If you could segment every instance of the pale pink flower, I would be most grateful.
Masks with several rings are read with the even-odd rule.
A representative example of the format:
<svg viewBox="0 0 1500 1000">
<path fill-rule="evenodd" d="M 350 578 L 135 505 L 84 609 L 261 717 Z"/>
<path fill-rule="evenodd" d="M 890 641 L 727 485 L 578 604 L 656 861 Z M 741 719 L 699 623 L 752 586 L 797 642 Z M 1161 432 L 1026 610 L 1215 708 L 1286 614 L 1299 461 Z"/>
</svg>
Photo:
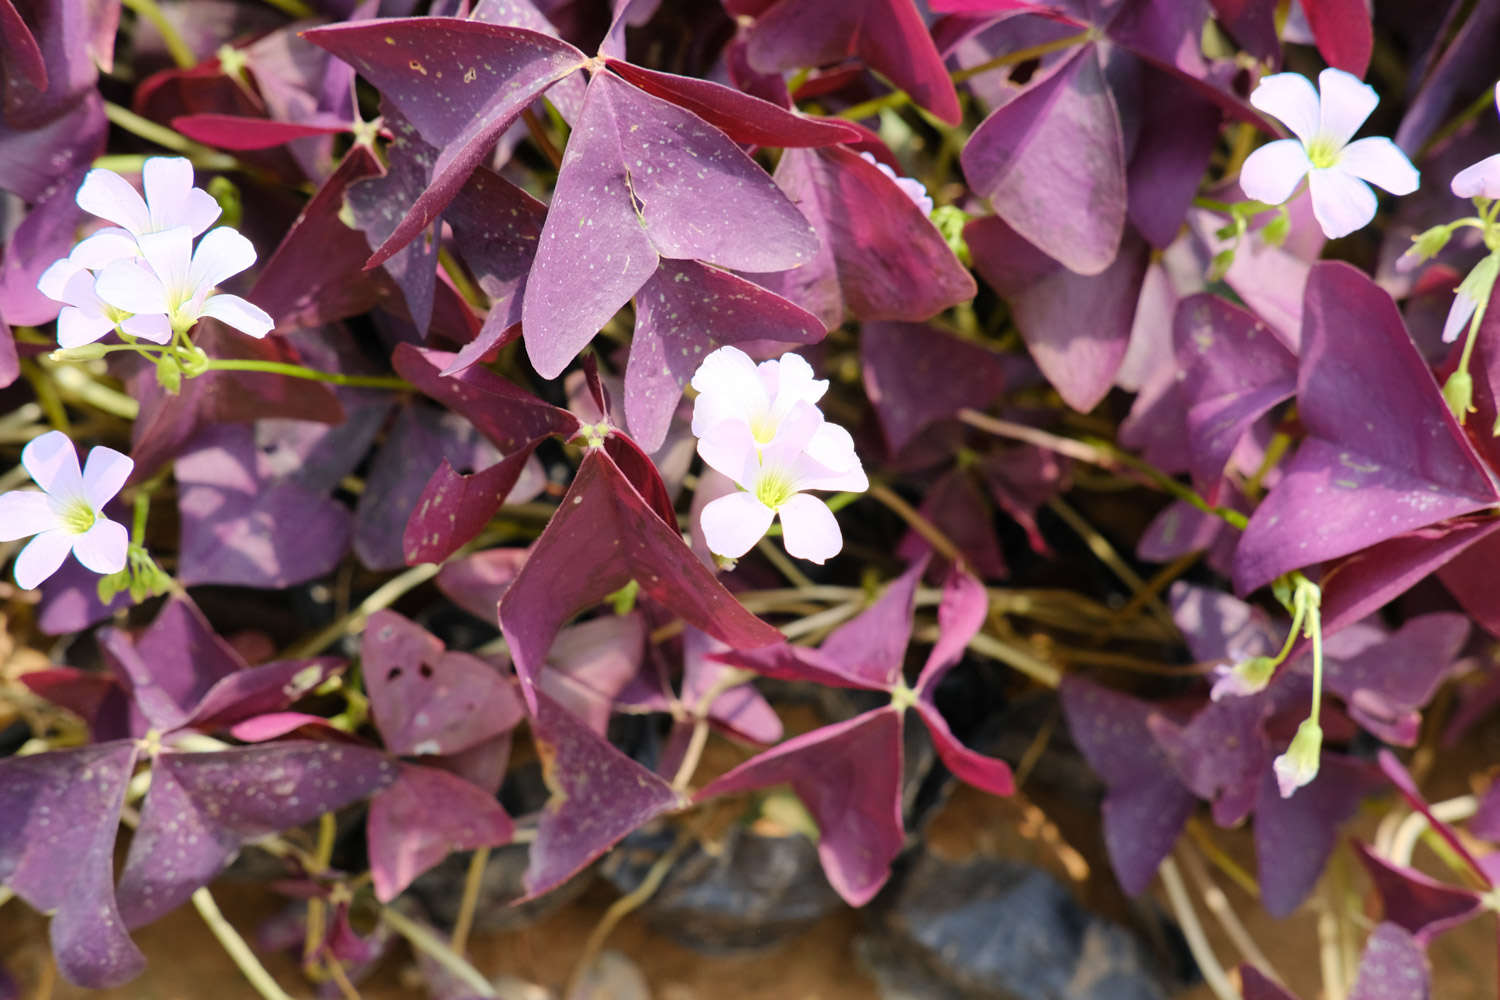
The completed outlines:
<svg viewBox="0 0 1500 1000">
<path fill-rule="evenodd" d="M 926 216 L 931 216 L 934 209 L 934 204 L 924 185 L 914 178 L 898 175 L 891 167 L 879 161 L 870 153 L 866 151 L 859 154 L 862 159 L 874 165 L 883 173 L 895 182 L 901 189 Z"/>
<path fill-rule="evenodd" d="M 695 401 L 691 429 L 700 438 L 724 421 L 738 421 L 748 426 L 756 442 L 763 445 L 775 438 L 781 422 L 798 402 L 817 404 L 828 388 L 828 381 L 816 379 L 810 365 L 798 355 L 788 352 L 778 360 L 770 360 L 757 364 L 738 348 L 726 345 L 709 354 L 699 366 L 690 383 L 699 394 Z"/>
<path fill-rule="evenodd" d="M 1310 783 L 1317 775 L 1319 771 L 1322 737 L 1322 731 L 1316 720 L 1309 718 L 1302 722 L 1286 752 L 1274 759 L 1273 768 L 1282 798 L 1290 798 L 1297 789 Z"/>
<path fill-rule="evenodd" d="M 92 449 L 81 472 L 73 442 L 61 431 L 51 431 L 30 441 L 22 451 L 22 464 L 42 491 L 14 491 L 0 495 L 0 542 L 35 535 L 16 558 L 14 570 L 17 584 L 24 589 L 33 589 L 58 570 L 71 551 L 82 565 L 99 574 L 113 574 L 125 568 L 128 550 L 128 535 L 124 526 L 103 516 L 103 507 L 119 492 L 134 467 L 131 458 L 104 446 Z"/>
<path fill-rule="evenodd" d="M 1472 198 L 1481 197 L 1493 200 L 1500 197 L 1500 154 L 1494 154 L 1464 169 L 1454 176 L 1450 186 L 1454 195 L 1463 198 Z M 1496 110 L 1500 110 L 1500 82 L 1495 85 Z"/>
<path fill-rule="evenodd" d="M 109 305 L 136 314 L 164 314 L 173 329 L 186 331 L 204 316 L 213 317 L 256 338 L 264 337 L 275 325 L 268 313 L 239 296 L 216 292 L 215 285 L 251 266 L 256 258 L 254 247 L 243 235 L 225 226 L 209 231 L 193 250 L 190 229 L 183 227 L 139 236 L 140 259 L 115 260 L 99 273 L 95 288 L 100 299 Z"/>
<path fill-rule="evenodd" d="M 1417 190 L 1420 175 L 1403 152 L 1390 139 L 1373 137 L 1349 142 L 1380 101 L 1373 89 L 1345 71 L 1329 68 L 1320 73 L 1318 91 L 1299 73 L 1280 73 L 1264 77 L 1250 97 L 1252 105 L 1283 122 L 1297 138 L 1274 141 L 1255 150 L 1246 160 L 1240 173 L 1240 186 L 1248 197 L 1274 206 L 1288 200 L 1306 176 L 1315 217 L 1328 238 L 1338 238 L 1359 229 L 1374 218 L 1377 200 L 1367 181 L 1400 196 Z"/>
<path fill-rule="evenodd" d="M 119 174 L 101 167 L 89 171 L 76 195 L 76 203 L 86 211 L 113 223 L 132 238 L 181 227 L 188 229 L 191 237 L 201 234 L 219 217 L 221 209 L 214 197 L 193 185 L 194 176 L 191 161 L 181 157 L 152 157 L 145 161 L 142 171 L 143 196 Z"/>
<path fill-rule="evenodd" d="M 55 262 L 42 274 L 37 283 L 38 289 L 50 298 L 65 303 L 57 318 L 57 341 L 62 348 L 74 348 L 98 341 L 117 326 L 125 333 L 155 343 L 164 344 L 170 341 L 172 333 L 170 324 L 164 314 L 137 316 L 112 306 L 100 299 L 95 290 L 95 274 L 75 261 L 71 256 Z"/>
</svg>

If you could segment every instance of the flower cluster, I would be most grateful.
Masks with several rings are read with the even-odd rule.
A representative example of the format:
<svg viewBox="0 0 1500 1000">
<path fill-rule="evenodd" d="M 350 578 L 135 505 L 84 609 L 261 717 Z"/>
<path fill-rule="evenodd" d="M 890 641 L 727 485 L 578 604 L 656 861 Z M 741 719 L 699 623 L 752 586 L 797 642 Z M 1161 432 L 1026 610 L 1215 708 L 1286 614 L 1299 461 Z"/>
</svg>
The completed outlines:
<svg viewBox="0 0 1500 1000">
<path fill-rule="evenodd" d="M 707 356 L 690 382 L 699 395 L 694 406 L 691 429 L 698 438 L 698 452 L 707 464 L 732 479 L 742 490 L 707 503 L 700 521 L 710 550 L 733 559 L 742 556 L 768 531 L 774 518 L 780 517 L 787 552 L 819 564 L 841 551 L 842 535 L 831 509 L 806 490 L 861 492 L 869 485 L 848 431 L 827 421 L 816 404 L 827 390 L 828 381 L 815 379 L 807 361 L 792 353 L 756 365 L 745 353 L 733 347 L 722 347 Z"/>
<path fill-rule="evenodd" d="M 208 315 L 259 339 L 275 325 L 268 314 L 239 296 L 216 292 L 214 286 L 251 266 L 257 257 L 251 242 L 234 229 L 221 226 L 205 233 L 221 213 L 218 203 L 207 192 L 194 186 L 192 165 L 184 158 L 155 157 L 146 160 L 142 173 L 144 197 L 119 175 L 103 168 L 89 171 L 75 198 L 82 209 L 113 224 L 86 238 L 42 274 L 37 288 L 49 297 L 65 304 L 58 317 L 59 346 L 70 349 L 95 342 L 116 328 L 123 334 L 163 345 L 190 328 L 201 318 Z M 192 240 L 202 234 L 195 250 Z"/>
</svg>

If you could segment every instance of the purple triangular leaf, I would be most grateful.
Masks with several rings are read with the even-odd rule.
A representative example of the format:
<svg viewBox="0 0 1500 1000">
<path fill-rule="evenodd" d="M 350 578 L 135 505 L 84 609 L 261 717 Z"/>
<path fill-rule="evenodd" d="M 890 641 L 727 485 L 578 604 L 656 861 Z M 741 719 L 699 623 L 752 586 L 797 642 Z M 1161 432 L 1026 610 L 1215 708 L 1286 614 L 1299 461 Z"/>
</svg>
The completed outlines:
<svg viewBox="0 0 1500 1000">
<path fill-rule="evenodd" d="M 134 699 L 155 728 L 167 732 L 183 726 L 215 683 L 231 676 L 246 667 L 245 661 L 216 632 L 193 603 L 185 598 L 175 597 L 168 601 L 148 630 L 134 641 L 125 633 L 111 628 L 100 631 L 100 645 L 108 662 L 130 679 Z"/>
<path fill-rule="evenodd" d="M 208 753 L 161 752 L 154 761 L 151 785 L 119 884 L 120 911 L 129 927 L 138 927 L 164 916 L 225 869 L 246 841 L 292 828 L 368 795 L 395 780 L 396 768 L 378 751 L 332 743 L 291 741 Z"/>
<path fill-rule="evenodd" d="M 847 148 L 831 147 L 813 150 L 787 150 L 776 168 L 775 180 L 820 233 L 823 244 L 806 264 L 785 273 L 756 275 L 757 280 L 814 313 L 830 328 L 843 322 L 845 308 L 863 320 L 923 321 L 955 304 L 972 298 L 976 289 L 971 275 L 958 261 L 940 233 L 897 182 Z"/>
<path fill-rule="evenodd" d="M 131 697 L 130 689 L 114 676 L 95 671 L 87 671 L 69 667 L 54 667 L 24 672 L 17 680 L 34 694 L 79 716 L 86 724 L 93 743 L 100 743 L 112 740 L 143 736 L 151 726 Z"/>
<path fill-rule="evenodd" d="M 444 564 L 435 581 L 439 589 L 455 604 L 486 623 L 495 623 L 498 603 L 519 572 L 527 557 L 527 550 L 523 548 L 498 548 L 482 551 Z"/>
<path fill-rule="evenodd" d="M 876 894 L 889 876 L 890 864 L 904 843 L 900 798 L 902 767 L 902 715 L 889 706 L 797 736 L 731 770 L 698 792 L 696 802 L 726 794 L 789 783 L 819 826 L 818 852 L 830 884 L 850 905 L 863 906 Z"/>
<path fill-rule="evenodd" d="M 70 981 L 90 989 L 117 986 L 137 976 L 146 962 L 127 934 L 117 906 L 113 875 L 115 841 L 120 812 L 137 753 L 135 741 L 117 742 L 0 760 L 0 881 L 40 911 L 55 911 L 49 933 L 60 972 Z"/>
<path fill-rule="evenodd" d="M 440 639 L 393 611 L 383 610 L 369 617 L 361 648 L 364 679 L 375 721 L 387 748 L 398 755 L 443 755 L 456 753 L 513 728 L 525 713 L 510 680 L 489 664 L 470 654 L 445 651 Z"/>
<path fill-rule="evenodd" d="M 1105 842 L 1113 868 L 1123 888 L 1133 896 L 1146 890 L 1161 861 L 1171 849 L 1194 806 L 1194 797 L 1176 778 L 1146 724 L 1153 706 L 1070 675 L 1060 689 L 1063 710 L 1074 742 L 1095 771 L 1102 777 L 1108 789 L 1102 809 Z"/>
<path fill-rule="evenodd" d="M 1324 753 L 1316 779 L 1290 797 L 1282 798 L 1272 769 L 1265 768 L 1255 811 L 1255 838 L 1262 906 L 1274 917 L 1284 917 L 1293 912 L 1315 885 L 1336 842 L 1340 825 L 1354 815 L 1362 799 L 1378 787 L 1378 778 L 1366 764 L 1344 757 Z"/>
<path fill-rule="evenodd" d="M 1393 923 L 1382 923 L 1375 928 L 1366 944 L 1349 1000 L 1430 1000 L 1430 974 L 1426 956 L 1420 944 L 1405 930 Z"/>
<path fill-rule="evenodd" d="M 669 526 L 646 502 L 609 458 L 595 450 L 588 451 L 573 483 L 500 606 L 500 623 L 529 703 L 534 705 L 533 684 L 557 629 L 570 617 L 635 579 L 645 595 L 735 648 L 754 648 L 779 640 L 780 633 L 741 607 L 686 546 L 675 526 Z M 590 565 L 589 575 L 561 572 L 562 567 Z"/>
<path fill-rule="evenodd" d="M 661 447 L 683 391 L 705 356 L 722 345 L 765 340 L 809 345 L 822 339 L 826 331 L 820 320 L 797 305 L 738 276 L 698 262 L 664 260 L 636 293 L 636 320 L 625 377 L 624 405 L 629 428 L 644 450 L 652 453 Z"/>
<path fill-rule="evenodd" d="M 1416 743 L 1420 709 L 1428 703 L 1444 678 L 1449 675 L 1471 629 L 1467 617 L 1454 613 L 1432 613 L 1407 620 L 1398 631 L 1385 640 L 1346 658 L 1329 650 L 1324 663 L 1325 689 L 1338 693 L 1347 703 L 1351 716 L 1367 730 L 1390 744 L 1410 746 Z"/>
<path fill-rule="evenodd" d="M 865 322 L 860 330 L 860 354 L 864 385 L 892 453 L 900 452 L 927 424 L 952 416 L 965 406 L 984 411 L 1005 387 L 1005 368 L 999 358 L 988 348 L 959 338 L 934 326 L 893 322 Z"/>
<path fill-rule="evenodd" d="M 524 882 L 528 897 L 539 895 L 562 883 L 626 835 L 657 816 L 680 805 L 678 795 L 667 782 L 629 758 L 594 733 L 545 695 L 537 696 L 533 735 L 551 797 L 541 812 Z"/>
<path fill-rule="evenodd" d="M 1171 74 L 1148 65 L 1142 67 L 1140 109 L 1143 119 L 1127 171 L 1127 211 L 1131 223 L 1152 246 L 1163 250 L 1175 240 L 1218 140 L 1222 116 L 1220 109 Z M 1170 6 L 1190 7 L 1167 0 Z"/>
<path fill-rule="evenodd" d="M 1173 324 L 1173 338 L 1177 362 L 1185 373 L 1178 390 L 1187 409 L 1188 442 L 1194 486 L 1209 504 L 1219 504 L 1225 470 L 1237 445 L 1256 420 L 1295 392 L 1297 385 L 1297 361 L 1255 315 L 1211 294 L 1199 294 L 1180 300 Z"/>
<path fill-rule="evenodd" d="M 414 879 L 454 852 L 501 845 L 512 839 L 513 823 L 493 797 L 461 778 L 435 768 L 401 764 L 395 781 L 376 796 L 370 805 L 366 831 L 374 889 L 378 899 L 385 904 L 401 893 Z"/>
<path fill-rule="evenodd" d="M 284 709 L 315 689 L 343 666 L 343 661 L 332 657 L 314 659 L 282 660 L 250 667 L 223 678 L 213 685 L 197 704 L 186 726 L 205 731 L 213 731 L 230 727 L 250 718 Z"/>
<path fill-rule="evenodd" d="M 548 669 L 543 669 L 537 681 L 541 689 L 561 707 L 603 736 L 618 695 L 640 672 L 646 638 L 645 621 L 639 613 L 626 615 L 604 615 L 561 630 L 548 653 Z"/>
<path fill-rule="evenodd" d="M 1088 278 L 1055 263 L 998 216 L 974 220 L 964 230 L 979 274 L 1009 303 L 1017 327 L 1039 367 L 1070 407 L 1085 412 L 1095 407 L 1113 385 L 1128 346 L 1137 304 L 1149 261 L 1149 247 L 1130 230 L 1102 271 Z"/>
<path fill-rule="evenodd" d="M 938 638 L 918 678 L 915 688 L 921 698 L 930 699 L 938 683 L 962 658 L 969 643 L 984 625 L 989 611 L 989 596 L 982 582 L 970 573 L 956 567 L 950 570 L 944 583 L 938 611 Z M 909 572 L 923 570 L 926 565 L 920 563 Z M 829 651 L 825 642 L 824 651 Z"/>
<path fill-rule="evenodd" d="M 1330 65 L 1358 77 L 1363 77 L 1370 63 L 1374 43 L 1370 8 L 1366 7 L 1363 0 L 1303 0 L 1302 6 L 1320 53 Z"/>
<path fill-rule="evenodd" d="M 1411 340 L 1391 298 L 1360 271 L 1342 262 L 1323 262 L 1313 266 L 1306 291 L 1298 392 L 1299 415 L 1310 436 L 1283 470 L 1283 478 L 1255 510 L 1236 555 L 1234 583 L 1240 593 L 1251 591 L 1284 572 L 1361 549 L 1403 533 L 1490 506 L 1500 499 L 1488 473 L 1451 414 L 1434 379 Z"/>
<path fill-rule="evenodd" d="M 989 199 L 998 216 L 1044 253 L 1080 275 L 1100 274 L 1116 257 L 1124 229 L 1127 208 L 1124 148 L 1118 112 L 1100 66 L 1097 45 L 1085 44 L 1063 64 L 992 114 L 975 129 L 961 155 L 964 172 L 976 192 Z"/>
<path fill-rule="evenodd" d="M 725 690 L 709 707 L 708 715 L 711 721 L 737 738 L 763 745 L 774 743 L 782 739 L 783 727 L 780 718 L 754 685 L 748 682 Z M 683 632 L 683 672 L 681 700 L 690 710 L 696 712 L 701 702 L 718 684 L 727 668 L 721 663 L 709 658 L 712 653 L 724 651 L 728 648 L 696 628 L 689 626 Z"/>
<path fill-rule="evenodd" d="M 537 439 L 553 435 L 569 438 L 580 428 L 578 418 L 567 411 L 546 403 L 488 369 L 473 368 L 449 377 L 440 374 L 455 358 L 451 353 L 421 349 L 401 343 L 393 354 L 393 365 L 398 373 L 426 394 L 467 418 L 505 454 L 512 454 Z"/>
<path fill-rule="evenodd" d="M 1381 900 L 1383 919 L 1407 930 L 1425 948 L 1437 935 L 1468 920 L 1481 911 L 1483 904 L 1480 894 L 1473 890 L 1458 888 L 1438 881 L 1414 869 L 1393 864 L 1357 840 L 1353 845 L 1356 855 L 1364 865 Z"/>
<path fill-rule="evenodd" d="M 1487 881 L 1486 869 L 1469 849 L 1451 826 L 1434 815 L 1413 778 L 1393 752 L 1381 748 L 1377 757 L 1380 769 L 1412 807 L 1426 817 L 1431 828 L 1474 872 Z"/>
<path fill-rule="evenodd" d="M 479 534 L 504 504 L 528 467 L 534 449 L 541 439 L 525 444 L 512 455 L 481 471 L 467 475 L 456 472 L 445 457 L 423 488 L 405 525 L 400 540 L 404 560 L 412 565 L 424 562 L 441 562 Z"/>
<path fill-rule="evenodd" d="M 431 183 L 368 262 L 378 265 L 429 227 L 514 118 L 548 87 L 585 65 L 584 55 L 567 43 L 538 32 L 453 18 L 415 17 L 327 26 L 306 31 L 303 36 L 345 60 L 380 90 L 439 152 L 432 166 Z"/>
</svg>

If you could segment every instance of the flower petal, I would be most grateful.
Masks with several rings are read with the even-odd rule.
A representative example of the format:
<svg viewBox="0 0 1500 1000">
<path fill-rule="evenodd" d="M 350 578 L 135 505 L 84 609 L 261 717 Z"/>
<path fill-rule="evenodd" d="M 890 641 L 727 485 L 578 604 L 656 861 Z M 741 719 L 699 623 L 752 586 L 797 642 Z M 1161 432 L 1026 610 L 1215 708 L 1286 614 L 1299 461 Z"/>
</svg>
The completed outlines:
<svg viewBox="0 0 1500 1000">
<path fill-rule="evenodd" d="M 122 176 L 108 169 L 96 168 L 88 172 L 75 197 L 76 203 L 87 212 L 123 227 L 136 235 L 148 231 L 149 217 L 144 199 Z"/>
<path fill-rule="evenodd" d="M 1349 173 L 1397 195 L 1407 195 L 1417 190 L 1421 176 L 1402 150 L 1389 139 L 1380 137 L 1369 137 L 1352 143 L 1345 147 L 1339 155 L 1337 166 Z"/>
<path fill-rule="evenodd" d="M 167 344 L 172 338 L 172 330 L 170 321 L 164 313 L 133 314 L 121 322 L 121 329 L 128 334 L 154 343 Z"/>
<path fill-rule="evenodd" d="M 1444 324 L 1442 335 L 1442 340 L 1445 344 L 1454 342 L 1468 324 L 1477 308 L 1477 303 L 1475 299 L 1461 292 L 1456 294 Z"/>
<path fill-rule="evenodd" d="M 1348 72 L 1330 67 L 1319 73 L 1320 111 L 1319 138 L 1333 141 L 1339 146 L 1346 144 L 1369 117 L 1379 103 L 1379 97 L 1375 90 Z"/>
<path fill-rule="evenodd" d="M 252 243 L 236 230 L 228 227 L 218 227 L 205 234 L 193 252 L 188 287 L 194 291 L 212 288 L 232 276 L 238 274 L 252 266 L 256 260 L 256 252 Z"/>
<path fill-rule="evenodd" d="M 122 524 L 100 516 L 89 530 L 73 538 L 72 550 L 79 562 L 92 571 L 101 575 L 115 573 L 125 568 L 128 549 L 128 533 Z"/>
<path fill-rule="evenodd" d="M 1281 204 L 1290 198 L 1303 178 L 1312 167 L 1300 140 L 1284 138 L 1259 147 L 1246 158 L 1239 177 L 1239 183 L 1246 196 L 1269 205 Z"/>
<path fill-rule="evenodd" d="M 156 232 L 184 225 L 194 237 L 207 229 L 220 215 L 220 206 L 207 192 L 195 187 L 193 169 L 190 161 L 181 157 L 153 157 L 146 160 L 142 176 L 150 222 L 150 230 Z"/>
<path fill-rule="evenodd" d="M 740 558 L 769 530 L 775 512 L 747 492 L 736 492 L 711 501 L 701 511 L 701 524 L 705 539 L 711 552 L 730 558 Z"/>
<path fill-rule="evenodd" d="M 710 353 L 699 366 L 689 383 L 700 394 L 695 402 L 691 428 L 694 435 L 701 437 L 721 421 L 733 419 L 748 422 L 755 413 L 763 411 L 769 406 L 769 400 L 754 363 L 743 351 L 726 345 Z"/>
<path fill-rule="evenodd" d="M 196 287 L 189 282 L 193 255 L 191 235 L 184 226 L 165 231 L 145 234 L 138 239 L 141 254 L 150 270 L 155 273 L 165 291 L 167 300 L 189 298 Z M 170 312 L 170 306 L 164 308 L 130 310 L 140 312 Z"/>
<path fill-rule="evenodd" d="M 1320 98 L 1309 80 L 1300 74 L 1287 72 L 1275 74 L 1262 78 L 1248 100 L 1254 107 L 1274 117 L 1288 127 L 1304 144 L 1312 142 L 1318 133 L 1320 118 Z"/>
<path fill-rule="evenodd" d="M 239 296 L 220 292 L 209 297 L 201 307 L 200 315 L 212 317 L 257 339 L 265 337 L 274 327 L 274 320 L 269 314 L 252 303 Z"/>
<path fill-rule="evenodd" d="M 75 306 L 65 306 L 59 313 L 57 321 L 57 337 L 60 348 L 73 348 L 96 342 L 108 334 L 115 326 L 114 322 L 97 309 L 91 310 Z"/>
<path fill-rule="evenodd" d="M 803 400 L 798 400 L 779 422 L 775 437 L 763 446 L 761 452 L 761 464 L 792 468 L 797 458 L 804 453 L 824 422 L 823 414 L 817 407 Z"/>
<path fill-rule="evenodd" d="M 778 509 L 783 529 L 783 542 L 788 554 L 820 564 L 838 553 L 842 547 L 842 536 L 836 518 L 824 502 L 808 494 L 796 494 Z"/>
<path fill-rule="evenodd" d="M 47 495 L 41 491 L 26 490 L 8 492 L 0 496 L 0 541 L 10 541 L 36 534 L 57 527 L 57 520 Z"/>
<path fill-rule="evenodd" d="M 105 505 L 117 495 L 133 470 L 134 464 L 131 458 L 111 448 L 99 446 L 92 449 L 87 457 L 83 471 L 84 495 L 96 511 L 102 511 Z"/>
<path fill-rule="evenodd" d="M 707 465 L 733 480 L 745 489 L 753 488 L 759 470 L 759 459 L 756 443 L 748 425 L 738 420 L 726 420 L 718 423 L 699 439 L 697 451 Z"/>
<path fill-rule="evenodd" d="M 15 561 L 14 572 L 17 585 L 23 589 L 29 590 L 35 588 L 58 570 L 72 549 L 75 536 L 59 527 L 38 534 L 21 551 Z"/>
<path fill-rule="evenodd" d="M 828 380 L 816 379 L 811 365 L 798 354 L 787 352 L 779 360 L 763 362 L 760 366 L 760 372 L 773 375 L 775 387 L 773 393 L 775 407 L 779 415 L 786 412 L 798 401 L 805 401 L 815 405 L 826 392 L 829 384 Z"/>
<path fill-rule="evenodd" d="M 1454 176 L 1450 186 L 1453 194 L 1461 198 L 1485 197 L 1491 199 L 1500 198 L 1500 154 L 1494 154 L 1464 169 Z"/>
<path fill-rule="evenodd" d="M 165 314 L 170 307 L 167 290 L 161 278 L 155 270 L 134 260 L 119 260 L 104 269 L 96 277 L 94 289 L 98 297 L 110 305 L 128 312 L 150 314 L 156 313 Z"/>
<path fill-rule="evenodd" d="M 83 269 L 67 257 L 55 261 L 44 270 L 37 281 L 37 288 L 42 294 L 55 301 L 65 302 L 64 291 L 70 280 L 81 273 Z"/>
<path fill-rule="evenodd" d="M 53 430 L 33 439 L 22 450 L 21 462 L 36 483 L 50 496 L 57 499 L 68 499 L 83 496 L 83 483 L 74 444 L 63 432 Z"/>
<path fill-rule="evenodd" d="M 1314 169 L 1309 174 L 1310 193 L 1315 216 L 1326 236 L 1335 239 L 1349 234 L 1369 223 L 1374 217 L 1377 202 L 1373 190 L 1362 180 L 1338 168 Z"/>
<path fill-rule="evenodd" d="M 132 259 L 140 253 L 135 237 L 127 230 L 117 227 L 109 227 L 100 230 L 77 244 L 69 254 L 69 259 L 76 265 L 93 270 L 99 270 L 118 259 Z"/>
</svg>

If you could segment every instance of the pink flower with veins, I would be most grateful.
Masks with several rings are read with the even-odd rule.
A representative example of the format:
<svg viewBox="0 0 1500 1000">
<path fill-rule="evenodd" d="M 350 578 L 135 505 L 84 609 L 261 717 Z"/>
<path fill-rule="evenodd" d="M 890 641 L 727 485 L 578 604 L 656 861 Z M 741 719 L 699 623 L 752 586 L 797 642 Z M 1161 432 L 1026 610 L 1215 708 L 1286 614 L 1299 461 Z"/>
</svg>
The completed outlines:
<svg viewBox="0 0 1500 1000">
<path fill-rule="evenodd" d="M 1421 177 L 1404 153 L 1390 139 L 1374 137 L 1349 142 L 1380 101 L 1375 90 L 1345 71 L 1330 68 L 1320 72 L 1318 91 L 1299 73 L 1279 73 L 1263 78 L 1250 96 L 1251 104 L 1284 123 L 1297 138 L 1273 141 L 1255 150 L 1244 162 L 1239 183 L 1247 197 L 1272 205 L 1285 203 L 1307 177 L 1315 217 L 1328 238 L 1341 238 L 1372 221 L 1378 202 L 1367 181 L 1399 196 L 1416 191 Z"/>
<path fill-rule="evenodd" d="M 213 317 L 256 338 L 263 338 L 275 325 L 268 313 L 239 296 L 216 292 L 215 285 L 251 266 L 257 257 L 253 245 L 243 235 L 225 226 L 206 233 L 193 250 L 190 229 L 184 227 L 142 235 L 138 241 L 142 259 L 123 259 L 112 262 L 99 273 L 94 290 L 107 305 L 136 314 L 164 314 L 173 329 L 187 331 L 203 316 Z"/>
<path fill-rule="evenodd" d="M 820 564 L 840 551 L 843 539 L 836 518 L 824 502 L 806 492 L 812 490 L 861 492 L 869 485 L 847 430 L 826 422 L 818 408 L 805 400 L 796 402 L 782 418 L 772 439 L 762 442 L 746 422 L 731 419 L 720 422 L 698 441 L 698 451 L 708 465 L 733 479 L 744 490 L 714 500 L 705 506 L 700 519 L 708 547 L 717 554 L 734 559 L 745 554 L 768 530 L 774 518 L 780 516 L 787 553 Z"/>
<path fill-rule="evenodd" d="M 119 492 L 134 467 L 132 459 L 106 446 L 92 449 L 81 472 L 73 442 L 61 431 L 51 431 L 30 441 L 22 451 L 22 464 L 42 491 L 14 491 L 0 495 L 0 542 L 35 535 L 15 559 L 15 580 L 22 589 L 33 589 L 57 571 L 71 551 L 82 565 L 96 573 L 112 574 L 125 568 L 128 550 L 128 535 L 124 526 L 103 516 L 103 507 Z"/>
<path fill-rule="evenodd" d="M 1450 185 L 1453 195 L 1463 198 L 1485 198 L 1493 200 L 1500 197 L 1500 154 L 1494 154 L 1466 168 L 1455 175 Z M 1495 98 L 1498 111 L 1500 111 L 1500 82 L 1495 85 Z"/>
</svg>

